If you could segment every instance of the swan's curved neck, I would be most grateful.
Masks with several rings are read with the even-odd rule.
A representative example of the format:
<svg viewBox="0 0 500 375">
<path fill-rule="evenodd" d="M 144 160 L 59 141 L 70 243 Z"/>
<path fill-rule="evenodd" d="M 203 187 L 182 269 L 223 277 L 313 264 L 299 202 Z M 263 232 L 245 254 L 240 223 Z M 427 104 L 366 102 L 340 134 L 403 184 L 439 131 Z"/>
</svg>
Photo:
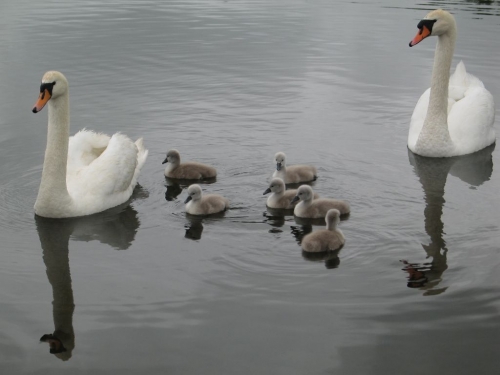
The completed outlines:
<svg viewBox="0 0 500 375">
<path fill-rule="evenodd" d="M 68 91 L 66 93 L 48 102 L 48 124 L 47 143 L 40 186 L 37 199 L 35 206 L 41 209 L 48 203 L 53 207 L 55 202 L 62 202 L 62 204 L 68 204 L 71 199 L 68 192 L 66 182 L 66 174 L 68 153 L 69 131 L 69 100 Z"/>
<path fill-rule="evenodd" d="M 327 222 L 326 227 L 327 230 L 331 231 L 335 231 L 337 227 L 337 222 L 338 221 L 334 220 L 330 222 Z"/>
<path fill-rule="evenodd" d="M 436 47 L 433 69 L 432 74 L 431 87 L 428 110 L 417 144 L 417 146 L 421 151 L 429 149 L 425 154 L 430 155 L 432 150 L 437 150 L 447 154 L 454 146 L 450 137 L 447 120 L 448 114 L 448 90 L 451 66 L 457 33 L 454 24 L 448 32 L 439 36 Z M 438 157 L 444 155 L 434 155 Z"/>
<path fill-rule="evenodd" d="M 454 30 L 450 30 L 450 32 L 440 36 L 436 45 L 436 49 L 432 75 L 431 85 L 430 100 L 426 121 L 430 126 L 435 124 L 429 120 L 438 119 L 440 120 L 440 125 L 447 122 L 448 90 L 451 64 L 453 56 L 456 37 L 456 33 Z"/>
</svg>

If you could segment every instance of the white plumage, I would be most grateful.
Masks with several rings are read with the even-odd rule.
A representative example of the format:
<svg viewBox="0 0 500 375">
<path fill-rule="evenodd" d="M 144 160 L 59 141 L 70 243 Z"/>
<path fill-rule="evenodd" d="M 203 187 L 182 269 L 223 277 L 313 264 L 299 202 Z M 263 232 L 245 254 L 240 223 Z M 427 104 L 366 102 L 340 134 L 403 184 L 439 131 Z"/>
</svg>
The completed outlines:
<svg viewBox="0 0 500 375">
<path fill-rule="evenodd" d="M 60 72 L 50 71 L 43 76 L 40 97 L 32 112 L 39 112 L 48 101 L 49 117 L 47 143 L 41 182 L 35 206 L 35 213 L 41 216 L 55 218 L 82 216 L 100 212 L 126 202 L 131 196 L 141 169 L 147 157 L 148 151 L 144 148 L 142 138 L 134 142 L 121 133 L 116 133 L 112 137 L 84 129 L 69 138 L 69 96 L 67 80 Z"/>
<path fill-rule="evenodd" d="M 449 72 L 456 38 L 456 25 L 453 16 L 448 12 L 441 10 L 436 10 L 429 13 L 424 20 L 433 21 L 432 30 L 428 35 L 438 36 L 438 43 L 436 48 L 431 87 L 422 94 L 414 110 L 411 120 L 408 138 L 408 146 L 411 151 L 422 156 L 437 157 L 448 157 L 472 153 L 480 150 L 495 142 L 495 131 L 493 125 L 495 117 L 495 109 L 493 97 L 478 78 L 466 72 L 464 63 L 460 61 L 450 78 Z M 420 32 L 410 44 L 415 45 L 424 38 Z"/>
</svg>

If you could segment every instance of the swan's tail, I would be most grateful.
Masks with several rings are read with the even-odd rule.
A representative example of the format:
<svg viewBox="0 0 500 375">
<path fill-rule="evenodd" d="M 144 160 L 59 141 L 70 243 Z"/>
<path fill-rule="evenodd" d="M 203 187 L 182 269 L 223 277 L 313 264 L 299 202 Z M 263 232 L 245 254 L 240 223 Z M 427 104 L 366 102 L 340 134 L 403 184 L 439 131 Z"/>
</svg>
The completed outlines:
<svg viewBox="0 0 500 375">
<path fill-rule="evenodd" d="M 135 143 L 137 147 L 138 151 L 137 160 L 138 162 L 133 176 L 134 186 L 137 183 L 140 171 L 145 163 L 146 160 L 149 152 L 144 146 L 143 142 L 143 138 L 139 138 Z"/>
</svg>

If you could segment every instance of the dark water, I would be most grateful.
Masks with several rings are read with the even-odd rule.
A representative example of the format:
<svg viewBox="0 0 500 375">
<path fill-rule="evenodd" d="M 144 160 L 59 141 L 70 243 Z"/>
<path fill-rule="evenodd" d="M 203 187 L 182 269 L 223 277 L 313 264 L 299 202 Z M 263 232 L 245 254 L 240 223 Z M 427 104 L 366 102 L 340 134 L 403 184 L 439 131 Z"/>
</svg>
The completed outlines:
<svg viewBox="0 0 500 375">
<path fill-rule="evenodd" d="M 500 4 L 495 1 L 416 2 L 403 0 L 365 1 L 116 1 L 4 0 L 0 6 L 0 307 L 0 372 L 7 374 L 61 373 L 126 374 L 412 374 L 433 373 L 450 374 L 495 373 L 500 366 L 500 305 L 499 152 L 492 147 L 473 156 L 431 161 L 408 153 L 406 143 L 409 120 L 419 95 L 429 86 L 435 40 L 428 40 L 409 50 L 418 22 L 431 8 L 444 7 L 454 12 L 460 29 L 453 66 L 462 58 L 468 70 L 482 79 L 498 103 L 500 99 Z M 120 130 L 134 138 L 143 136 L 150 153 L 132 202 L 102 214 L 81 219 L 56 221 L 33 217 L 33 211 L 45 149 L 47 113 L 31 114 L 43 73 L 51 68 L 64 72 L 70 83 L 72 133 L 84 127 L 112 133 Z M 340 225 L 348 241 L 339 253 L 320 258 L 303 257 L 298 242 L 304 233 L 319 227 L 266 212 L 264 195 L 276 151 L 286 151 L 290 163 L 311 163 L 318 167 L 320 176 L 313 186 L 320 195 L 350 200 L 353 214 Z M 185 160 L 197 160 L 217 166 L 219 178 L 203 189 L 228 196 L 234 207 L 222 216 L 199 220 L 184 214 L 185 185 L 166 185 L 161 163 L 167 150 L 176 147 Z M 38 343 L 43 335 L 58 337 L 66 351 L 50 354 L 48 343 Z"/>
</svg>

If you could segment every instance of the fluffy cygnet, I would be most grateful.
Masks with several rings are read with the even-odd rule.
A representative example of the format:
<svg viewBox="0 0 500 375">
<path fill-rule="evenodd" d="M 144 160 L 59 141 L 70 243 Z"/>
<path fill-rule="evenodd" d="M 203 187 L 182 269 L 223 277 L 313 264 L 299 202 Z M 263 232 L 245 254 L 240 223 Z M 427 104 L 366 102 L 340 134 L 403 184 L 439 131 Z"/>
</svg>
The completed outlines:
<svg viewBox="0 0 500 375">
<path fill-rule="evenodd" d="M 215 194 L 211 194 L 203 195 L 201 187 L 197 184 L 193 184 L 188 187 L 188 196 L 184 203 L 186 203 L 186 212 L 192 215 L 207 215 L 216 213 L 224 211 L 229 208 L 229 201 L 225 198 L 221 196 Z"/>
<path fill-rule="evenodd" d="M 277 177 L 282 179 L 286 184 L 292 183 L 296 183 L 305 182 L 316 180 L 317 176 L 317 171 L 315 167 L 307 165 L 298 165 L 286 166 L 286 156 L 283 152 L 279 152 L 275 154 L 276 170 L 273 174 L 273 177 Z"/>
<path fill-rule="evenodd" d="M 273 193 L 268 197 L 266 205 L 270 208 L 281 209 L 290 209 L 294 207 L 298 202 L 291 203 L 291 200 L 296 196 L 297 190 L 295 189 L 286 190 L 284 181 L 280 178 L 273 178 L 270 183 L 269 188 L 265 190 L 263 194 L 265 195 L 269 193 Z M 319 198 L 318 194 L 314 193 L 314 199 Z"/>
<path fill-rule="evenodd" d="M 326 225 L 326 229 L 318 230 L 308 234 L 303 238 L 301 244 L 304 251 L 309 252 L 323 252 L 337 250 L 345 243 L 345 238 L 341 230 L 336 227 L 340 221 L 340 212 L 336 209 L 329 209 L 325 217 Z"/>
<path fill-rule="evenodd" d="M 165 169 L 164 173 L 166 177 L 178 179 L 196 179 L 196 180 L 216 177 L 216 169 L 210 166 L 203 164 L 195 162 L 189 162 L 181 163 L 180 155 L 178 151 L 173 149 L 168 151 L 165 159 L 162 164 L 168 163 Z"/>
<path fill-rule="evenodd" d="M 336 199 L 322 198 L 313 200 L 313 189 L 308 185 L 302 185 L 297 190 L 297 194 L 291 202 L 293 203 L 299 200 L 301 201 L 294 207 L 294 215 L 298 217 L 307 218 L 320 218 L 325 216 L 328 210 L 333 209 L 337 209 L 340 213 L 342 215 L 350 213 L 350 206 L 348 202 Z"/>
</svg>

